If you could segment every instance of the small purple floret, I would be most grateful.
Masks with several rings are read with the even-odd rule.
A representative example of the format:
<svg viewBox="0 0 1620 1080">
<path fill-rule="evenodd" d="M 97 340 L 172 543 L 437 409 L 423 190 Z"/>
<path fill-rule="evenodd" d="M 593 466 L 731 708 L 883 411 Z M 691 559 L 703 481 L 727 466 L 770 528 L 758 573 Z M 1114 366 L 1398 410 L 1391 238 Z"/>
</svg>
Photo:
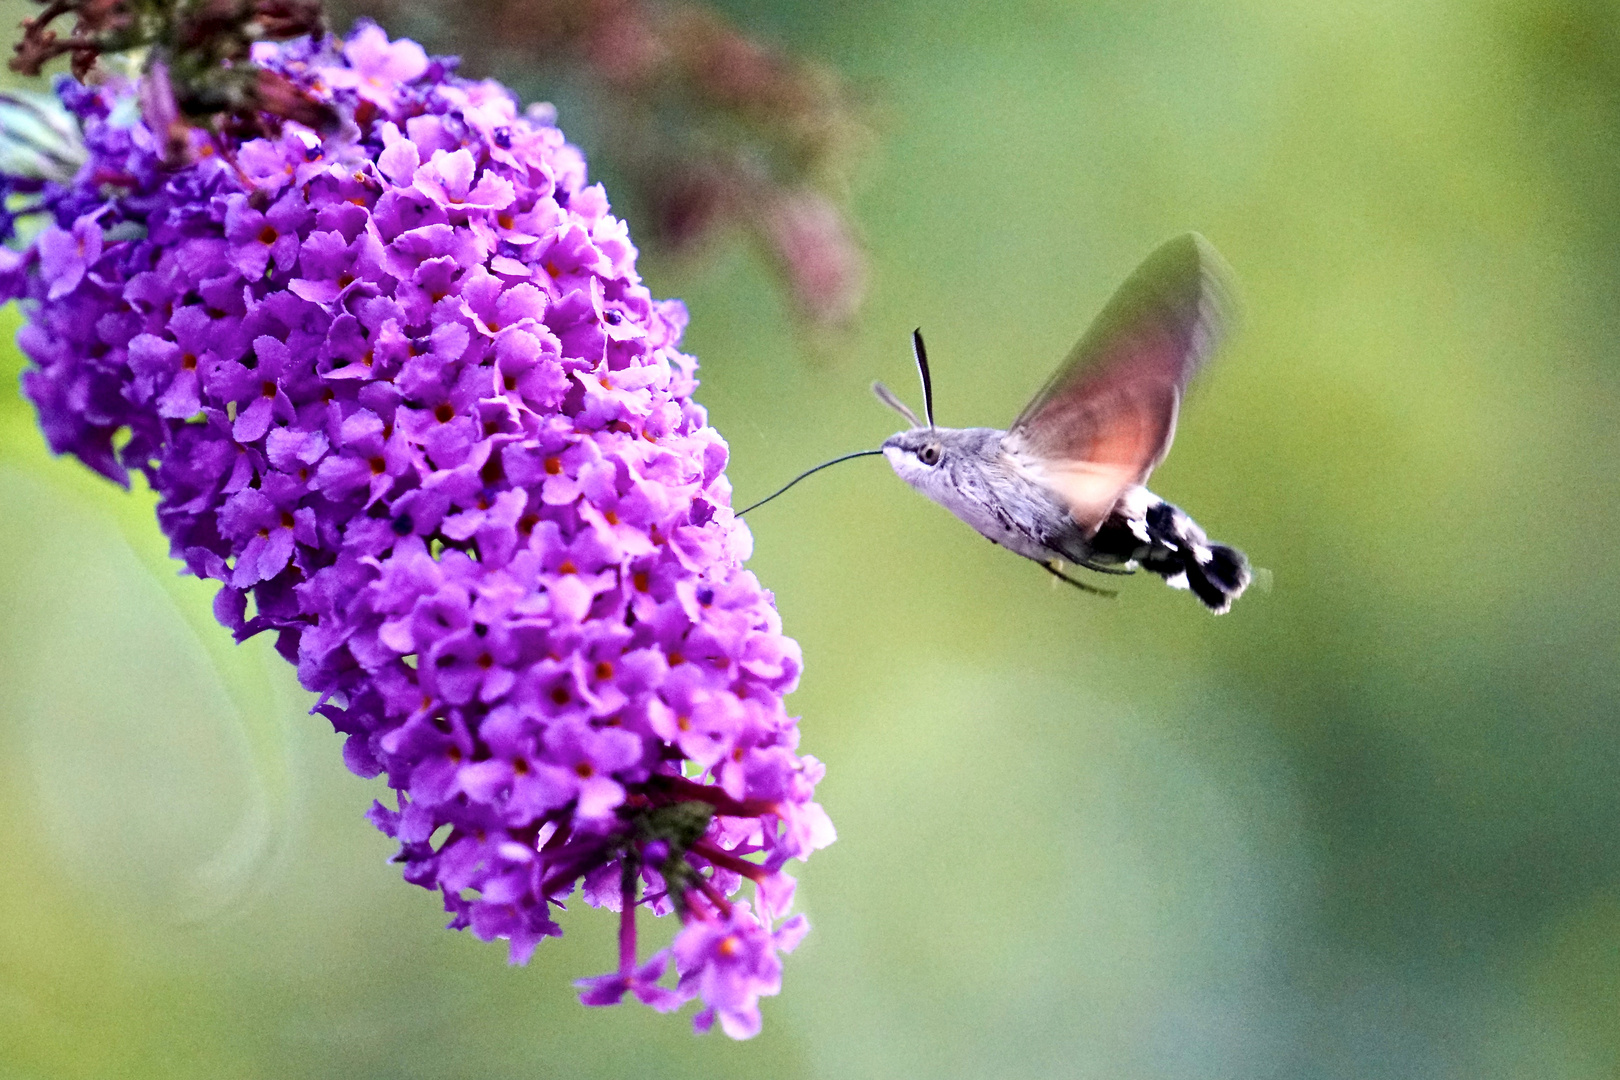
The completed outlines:
<svg viewBox="0 0 1620 1080">
<path fill-rule="evenodd" d="M 254 59 L 337 109 L 346 124 L 327 139 L 289 121 L 276 136 L 235 144 L 191 132 L 191 165 L 165 169 L 174 136 L 131 120 L 135 84 L 59 84 L 59 95 L 81 124 L 90 159 L 70 185 L 0 177 L 5 193 L 32 191 L 47 222 L 24 252 L 0 258 L 0 293 L 24 299 L 25 385 L 50 445 L 123 485 L 133 468 L 159 493 L 159 523 L 191 573 L 221 582 L 214 612 L 241 639 L 269 630 L 345 743 L 345 763 L 360 776 L 385 775 L 397 798 L 367 816 L 397 842 L 406 880 L 440 892 L 455 927 L 507 941 L 514 964 L 559 930 L 551 912 L 580 885 L 585 902 L 621 913 L 618 970 L 580 982 L 586 1005 L 614 1004 L 628 993 L 663 1012 L 701 997 L 697 1023 L 745 1039 L 759 1030 L 758 998 L 779 991 L 781 961 L 807 929 L 802 915 L 783 922 L 794 888 L 782 865 L 833 841 L 833 827 L 812 797 L 823 766 L 797 752 L 798 732 L 782 701 L 799 680 L 800 654 L 744 560 L 750 535 L 731 512 L 725 446 L 693 399 L 696 361 L 677 350 L 687 314 L 677 301 L 654 301 L 639 279 L 627 231 L 543 109 L 523 114 L 501 86 L 450 77 L 454 66 L 365 24 L 348 40 L 255 46 Z M 682 920 L 673 947 L 637 964 L 635 915 L 640 906 Z M 755 884 L 753 905 L 734 897 L 746 879 Z M 659 985 L 673 959 L 678 985 Z"/>
</svg>

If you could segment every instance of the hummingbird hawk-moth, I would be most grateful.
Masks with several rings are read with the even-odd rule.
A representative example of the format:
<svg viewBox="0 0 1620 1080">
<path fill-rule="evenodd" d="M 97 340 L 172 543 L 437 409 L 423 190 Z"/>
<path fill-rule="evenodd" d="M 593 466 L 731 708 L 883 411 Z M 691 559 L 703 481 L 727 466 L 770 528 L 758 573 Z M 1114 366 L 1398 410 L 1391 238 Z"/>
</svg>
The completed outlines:
<svg viewBox="0 0 1620 1080">
<path fill-rule="evenodd" d="M 1175 588 L 1188 589 L 1213 612 L 1224 613 L 1252 580 L 1248 562 L 1238 549 L 1212 542 L 1192 518 L 1145 487 L 1148 477 L 1169 451 L 1185 385 L 1218 346 L 1232 307 L 1230 272 L 1209 242 L 1192 232 L 1161 245 L 1128 278 L 1050 379 L 1008 428 L 943 428 L 935 425 L 931 375 L 920 331 L 912 335 L 923 386 L 926 424 L 880 381 L 872 386 L 876 395 L 912 425 L 886 440 L 881 448 L 843 456 L 797 477 L 852 457 L 882 454 L 902 480 L 958 517 L 988 539 L 1038 563 L 1064 581 L 1090 592 L 1104 591 L 1064 574 L 1063 563 L 1102 573 L 1153 572 Z"/>
</svg>

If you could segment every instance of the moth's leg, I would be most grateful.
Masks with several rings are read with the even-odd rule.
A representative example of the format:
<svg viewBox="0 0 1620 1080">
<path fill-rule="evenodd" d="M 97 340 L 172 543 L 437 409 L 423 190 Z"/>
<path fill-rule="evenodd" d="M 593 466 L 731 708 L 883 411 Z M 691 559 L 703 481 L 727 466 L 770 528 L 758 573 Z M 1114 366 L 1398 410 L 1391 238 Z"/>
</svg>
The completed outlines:
<svg viewBox="0 0 1620 1080">
<path fill-rule="evenodd" d="M 1131 576 L 1136 573 L 1136 569 L 1125 569 L 1103 565 L 1087 561 L 1075 564 L 1085 569 L 1104 574 L 1120 576 Z"/>
<path fill-rule="evenodd" d="M 1118 596 L 1115 591 L 1103 589 L 1078 580 L 1063 573 L 1056 560 L 1039 564 L 1057 579 L 1067 583 L 1084 592 L 1108 598 L 1114 598 Z"/>
</svg>

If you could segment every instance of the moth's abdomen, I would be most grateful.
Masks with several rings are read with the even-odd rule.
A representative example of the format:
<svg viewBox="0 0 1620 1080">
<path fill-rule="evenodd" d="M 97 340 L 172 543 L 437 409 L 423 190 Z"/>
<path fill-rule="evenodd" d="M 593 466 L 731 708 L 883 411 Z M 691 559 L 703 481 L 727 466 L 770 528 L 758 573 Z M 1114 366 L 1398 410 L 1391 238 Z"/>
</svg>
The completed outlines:
<svg viewBox="0 0 1620 1080">
<path fill-rule="evenodd" d="M 1170 586 L 1189 590 L 1214 613 L 1225 613 L 1250 583 L 1252 575 L 1246 557 L 1235 548 L 1210 541 L 1200 526 L 1173 504 L 1151 497 L 1156 501 L 1141 509 L 1140 516 L 1124 516 L 1117 513 L 1106 522 L 1093 541 L 1094 550 L 1138 562 L 1143 568 L 1164 578 Z"/>
</svg>

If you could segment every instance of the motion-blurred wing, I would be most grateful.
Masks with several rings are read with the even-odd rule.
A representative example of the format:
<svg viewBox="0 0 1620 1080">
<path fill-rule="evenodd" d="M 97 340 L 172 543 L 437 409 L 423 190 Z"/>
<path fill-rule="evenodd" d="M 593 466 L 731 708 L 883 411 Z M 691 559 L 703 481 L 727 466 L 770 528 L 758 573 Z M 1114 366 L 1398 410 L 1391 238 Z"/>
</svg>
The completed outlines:
<svg viewBox="0 0 1620 1080">
<path fill-rule="evenodd" d="M 1127 488 L 1144 482 L 1170 449 L 1181 395 L 1187 382 L 1217 346 L 1233 304 L 1230 272 L 1216 250 L 1200 235 L 1189 233 L 1161 245 L 1123 284 L 1062 365 L 1011 426 L 1008 443 L 1064 497 L 1076 522 L 1092 532 L 1100 526 Z"/>
</svg>

